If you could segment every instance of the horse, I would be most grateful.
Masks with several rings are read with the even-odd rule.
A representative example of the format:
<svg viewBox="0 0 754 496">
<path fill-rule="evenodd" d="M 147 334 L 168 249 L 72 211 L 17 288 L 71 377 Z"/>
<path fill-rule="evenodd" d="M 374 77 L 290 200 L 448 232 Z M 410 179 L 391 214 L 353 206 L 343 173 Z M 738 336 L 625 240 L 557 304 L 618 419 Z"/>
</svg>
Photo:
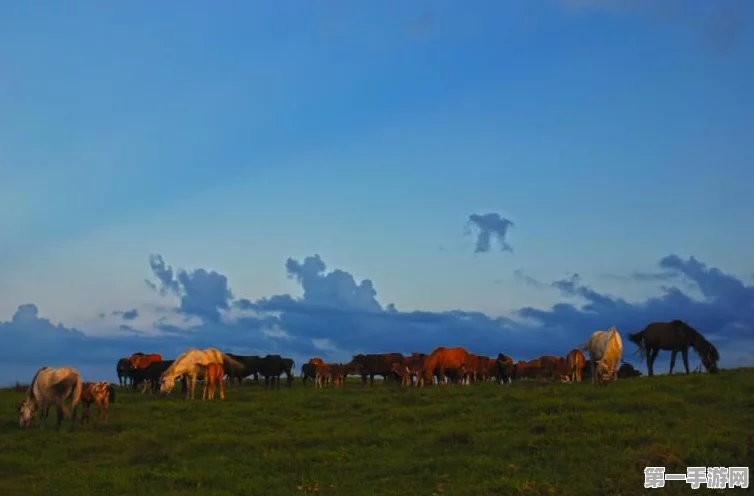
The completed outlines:
<svg viewBox="0 0 754 496">
<path fill-rule="evenodd" d="M 438 384 L 447 383 L 447 377 L 446 373 L 448 370 L 459 371 L 461 381 L 468 373 L 467 365 L 471 360 L 469 352 L 461 347 L 448 348 L 442 347 L 437 347 L 427 358 L 424 364 L 422 376 L 420 381 L 421 385 L 426 381 L 432 382 L 433 376 L 438 368 Z"/>
<path fill-rule="evenodd" d="M 187 376 L 191 383 L 190 387 L 186 390 L 186 399 L 194 399 L 196 387 L 197 377 L 200 373 L 204 373 L 207 366 L 212 363 L 231 366 L 238 369 L 243 368 L 243 364 L 215 348 L 209 348 L 202 350 L 191 348 L 179 356 L 160 377 L 160 387 L 159 392 L 164 395 L 171 392 L 175 384 L 175 379 L 180 376 Z"/>
<path fill-rule="evenodd" d="M 242 384 L 243 380 L 250 375 L 253 375 L 253 383 L 259 383 L 259 368 L 261 360 L 261 357 L 254 355 L 249 356 L 243 355 L 239 355 L 228 353 L 229 356 L 243 365 L 242 369 L 240 369 L 230 366 L 225 367 L 225 373 L 228 377 L 229 381 L 229 386 L 233 384 L 234 380 L 237 380 L 239 386 Z"/>
<path fill-rule="evenodd" d="M 207 396 L 209 400 L 213 400 L 215 395 L 216 386 L 218 382 L 219 384 L 220 399 L 225 399 L 224 388 L 224 383 L 223 379 L 224 375 L 224 371 L 223 364 L 211 363 L 206 366 L 204 376 L 204 384 L 202 396 L 202 400 L 206 400 Z"/>
<path fill-rule="evenodd" d="M 628 335 L 628 339 L 639 347 L 639 351 L 646 357 L 647 362 L 648 376 L 653 377 L 653 364 L 660 350 L 671 351 L 671 356 L 669 374 L 672 374 L 677 354 L 680 350 L 682 355 L 683 363 L 687 374 L 689 374 L 688 353 L 688 348 L 692 347 L 699 356 L 706 370 L 710 373 L 718 373 L 719 354 L 717 349 L 697 331 L 681 320 L 673 320 L 668 322 L 653 322 L 649 324 L 641 331 Z"/>
<path fill-rule="evenodd" d="M 50 407 L 54 404 L 57 410 L 57 428 L 59 429 L 64 417 L 64 412 L 68 411 L 63 401 L 70 398 L 72 403 L 71 430 L 75 427 L 78 405 L 81 399 L 83 383 L 81 376 L 76 369 L 69 367 L 52 368 L 45 365 L 36 372 L 23 400 L 18 404 L 19 424 L 20 428 L 29 427 L 38 410 L 41 411 L 41 428 L 45 428 Z"/>
<path fill-rule="evenodd" d="M 567 354 L 566 358 L 570 374 L 569 374 L 571 382 L 582 382 L 582 372 L 586 364 L 586 360 L 582 351 L 578 349 L 573 349 Z"/>
<path fill-rule="evenodd" d="M 118 378 L 120 387 L 128 386 L 128 379 L 130 378 L 133 384 L 133 376 L 131 370 L 131 363 L 128 357 L 118 359 L 116 366 L 116 371 Z"/>
<path fill-rule="evenodd" d="M 496 380 L 504 384 L 511 384 L 515 373 L 516 367 L 512 358 L 500 352 L 494 364 Z"/>
<path fill-rule="evenodd" d="M 93 402 L 97 407 L 100 420 L 107 422 L 109 410 L 109 404 L 115 402 L 115 390 L 109 383 L 105 381 L 99 382 L 83 382 L 82 389 L 81 401 L 83 408 L 81 419 L 82 426 L 85 421 L 89 421 L 90 406 Z"/>
<path fill-rule="evenodd" d="M 617 380 L 618 369 L 622 352 L 622 341 L 617 328 L 614 326 L 607 331 L 599 330 L 592 333 L 588 342 L 581 346 L 580 350 L 588 351 L 590 356 L 590 362 L 592 383 L 596 383 L 598 379 L 597 372 L 599 375 L 599 380 L 604 382 Z"/>
<path fill-rule="evenodd" d="M 148 367 L 153 363 L 158 363 L 162 361 L 162 355 L 158 353 L 150 354 L 145 354 L 140 352 L 132 355 L 129 359 L 131 373 L 134 375 Z M 136 384 L 134 383 L 131 385 L 136 389 Z"/>
</svg>

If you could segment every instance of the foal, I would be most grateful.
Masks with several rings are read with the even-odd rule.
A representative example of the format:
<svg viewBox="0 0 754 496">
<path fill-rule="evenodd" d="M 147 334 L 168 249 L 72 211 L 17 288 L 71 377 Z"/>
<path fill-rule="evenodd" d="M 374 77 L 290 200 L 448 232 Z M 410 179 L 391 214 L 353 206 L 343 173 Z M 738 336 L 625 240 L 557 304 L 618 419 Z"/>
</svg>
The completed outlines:
<svg viewBox="0 0 754 496">
<path fill-rule="evenodd" d="M 215 395 L 216 384 L 219 383 L 220 397 L 221 399 L 225 399 L 224 388 L 224 380 L 223 382 L 224 372 L 223 365 L 218 363 L 210 363 L 205 367 L 204 380 L 204 384 L 202 397 L 203 401 L 208 396 L 208 400 L 213 400 Z"/>
<path fill-rule="evenodd" d="M 83 408 L 81 420 L 82 425 L 86 422 L 90 422 L 90 406 L 94 403 L 98 410 L 99 419 L 104 422 L 108 421 L 109 404 L 115 402 L 115 391 L 109 383 L 105 381 L 99 382 L 83 382 L 81 400 Z"/>
</svg>

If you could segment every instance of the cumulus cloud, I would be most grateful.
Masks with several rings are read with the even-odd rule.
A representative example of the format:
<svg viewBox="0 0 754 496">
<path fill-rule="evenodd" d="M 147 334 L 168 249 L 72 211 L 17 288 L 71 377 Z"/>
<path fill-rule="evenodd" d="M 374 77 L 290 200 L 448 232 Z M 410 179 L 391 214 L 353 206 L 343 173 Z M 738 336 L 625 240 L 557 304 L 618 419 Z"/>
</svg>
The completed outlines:
<svg viewBox="0 0 754 496">
<path fill-rule="evenodd" d="M 450 310 L 439 312 L 405 311 L 379 301 L 374 283 L 368 279 L 357 280 L 351 273 L 338 269 L 331 270 L 317 254 L 298 260 L 290 258 L 285 262 L 286 273 L 304 289 L 300 297 L 284 294 L 252 300 L 244 298 L 234 299 L 226 275 L 204 269 L 174 271 L 158 255 L 150 258 L 156 289 L 166 300 L 178 298 L 165 315 L 153 323 L 153 336 L 127 324 L 121 324 L 119 334 L 109 337 L 92 336 L 41 317 L 34 304 L 22 304 L 8 322 L 0 322 L 0 361 L 28 366 L 51 362 L 87 366 L 107 363 L 106 377 L 112 377 L 116 359 L 136 351 L 158 352 L 172 358 L 190 346 L 202 347 L 215 346 L 234 353 L 280 353 L 300 360 L 316 354 L 330 360 L 347 360 L 352 352 L 429 351 L 439 345 L 464 346 L 477 353 L 493 355 L 501 351 L 518 358 L 528 358 L 543 354 L 562 354 L 585 341 L 590 332 L 616 325 L 624 333 L 638 331 L 651 321 L 681 318 L 703 333 L 720 348 L 723 366 L 749 364 L 754 358 L 754 287 L 693 257 L 667 256 L 658 261 L 658 270 L 697 287 L 702 298 L 693 298 L 676 286 L 663 286 L 661 295 L 635 303 L 596 290 L 575 274 L 544 284 L 519 271 L 513 273 L 520 281 L 542 288 L 555 288 L 564 300 L 548 308 L 524 307 L 507 316 L 491 316 L 478 311 Z M 171 322 L 171 317 L 188 315 L 194 320 Z"/>
<path fill-rule="evenodd" d="M 513 222 L 497 213 L 488 213 L 486 214 L 471 214 L 468 219 L 467 228 L 472 225 L 477 231 L 476 238 L 475 253 L 486 253 L 490 251 L 492 237 L 495 237 L 502 251 L 512 252 L 513 250 L 511 246 L 506 239 L 509 229 L 514 226 Z M 466 232 L 471 234 L 471 229 Z"/>
<path fill-rule="evenodd" d="M 227 311 L 233 298 L 226 276 L 214 271 L 208 271 L 204 269 L 197 269 L 190 272 L 183 270 L 174 271 L 172 267 L 166 264 L 160 255 L 150 255 L 150 267 L 160 286 L 148 279 L 144 280 L 150 288 L 156 291 L 162 296 L 172 294 L 180 298 L 180 306 L 175 310 L 187 316 L 194 316 L 209 322 L 219 322 L 221 318 L 221 311 Z"/>
</svg>

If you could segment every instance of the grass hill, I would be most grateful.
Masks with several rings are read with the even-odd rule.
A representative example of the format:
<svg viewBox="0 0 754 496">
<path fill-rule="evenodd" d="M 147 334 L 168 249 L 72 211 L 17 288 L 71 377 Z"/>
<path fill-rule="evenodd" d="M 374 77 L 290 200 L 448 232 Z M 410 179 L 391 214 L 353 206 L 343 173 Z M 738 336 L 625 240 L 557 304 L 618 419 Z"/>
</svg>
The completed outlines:
<svg viewBox="0 0 754 496">
<path fill-rule="evenodd" d="M 10 389 L 0 392 L 0 487 L 3 495 L 295 495 L 311 493 L 330 495 L 598 495 L 688 494 L 691 486 L 681 481 L 667 481 L 664 490 L 644 489 L 644 466 L 666 466 L 668 472 L 685 472 L 685 466 L 754 466 L 754 368 L 723 370 L 719 375 L 697 374 L 623 380 L 605 387 L 582 384 L 544 384 L 521 381 L 509 387 L 494 384 L 404 390 L 379 384 L 364 389 L 358 384 L 348 384 L 345 390 L 316 390 L 302 387 L 298 378 L 294 388 L 263 392 L 257 385 L 228 389 L 226 400 L 185 402 L 177 390 L 168 399 L 119 390 L 107 425 L 92 423 L 74 432 L 54 429 L 54 411 L 48 429 L 19 430 L 14 408 L 23 394 Z"/>
</svg>

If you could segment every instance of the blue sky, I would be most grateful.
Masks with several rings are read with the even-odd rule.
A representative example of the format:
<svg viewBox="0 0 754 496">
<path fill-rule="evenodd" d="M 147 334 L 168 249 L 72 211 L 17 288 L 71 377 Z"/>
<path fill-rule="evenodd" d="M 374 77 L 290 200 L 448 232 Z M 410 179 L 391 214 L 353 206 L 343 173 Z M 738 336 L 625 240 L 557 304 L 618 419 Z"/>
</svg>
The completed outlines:
<svg viewBox="0 0 754 496">
<path fill-rule="evenodd" d="M 39 9 L 20 4 L 0 5 L 0 317 L 0 381 L 24 380 L 41 364 L 74 364 L 91 377 L 112 378 L 115 360 L 134 351 L 160 351 L 172 356 L 189 346 L 217 346 L 227 351 L 284 353 L 300 359 L 315 353 L 336 361 L 361 350 L 410 352 L 459 343 L 486 355 L 503 351 L 520 358 L 565 353 L 595 330 L 617 324 L 623 333 L 634 332 L 653 319 L 684 318 L 719 345 L 723 367 L 754 363 L 754 235 L 751 230 L 754 175 L 751 117 L 754 113 L 754 6 L 745 1 L 687 2 L 543 0 L 527 2 L 476 1 L 473 9 L 448 1 L 228 3 L 221 7 L 198 2 L 52 5 Z M 150 254 L 184 274 L 183 282 L 158 278 L 150 264 Z M 496 218 L 508 227 L 501 241 L 491 230 L 489 250 L 477 250 L 481 226 L 494 228 Z"/>
</svg>

